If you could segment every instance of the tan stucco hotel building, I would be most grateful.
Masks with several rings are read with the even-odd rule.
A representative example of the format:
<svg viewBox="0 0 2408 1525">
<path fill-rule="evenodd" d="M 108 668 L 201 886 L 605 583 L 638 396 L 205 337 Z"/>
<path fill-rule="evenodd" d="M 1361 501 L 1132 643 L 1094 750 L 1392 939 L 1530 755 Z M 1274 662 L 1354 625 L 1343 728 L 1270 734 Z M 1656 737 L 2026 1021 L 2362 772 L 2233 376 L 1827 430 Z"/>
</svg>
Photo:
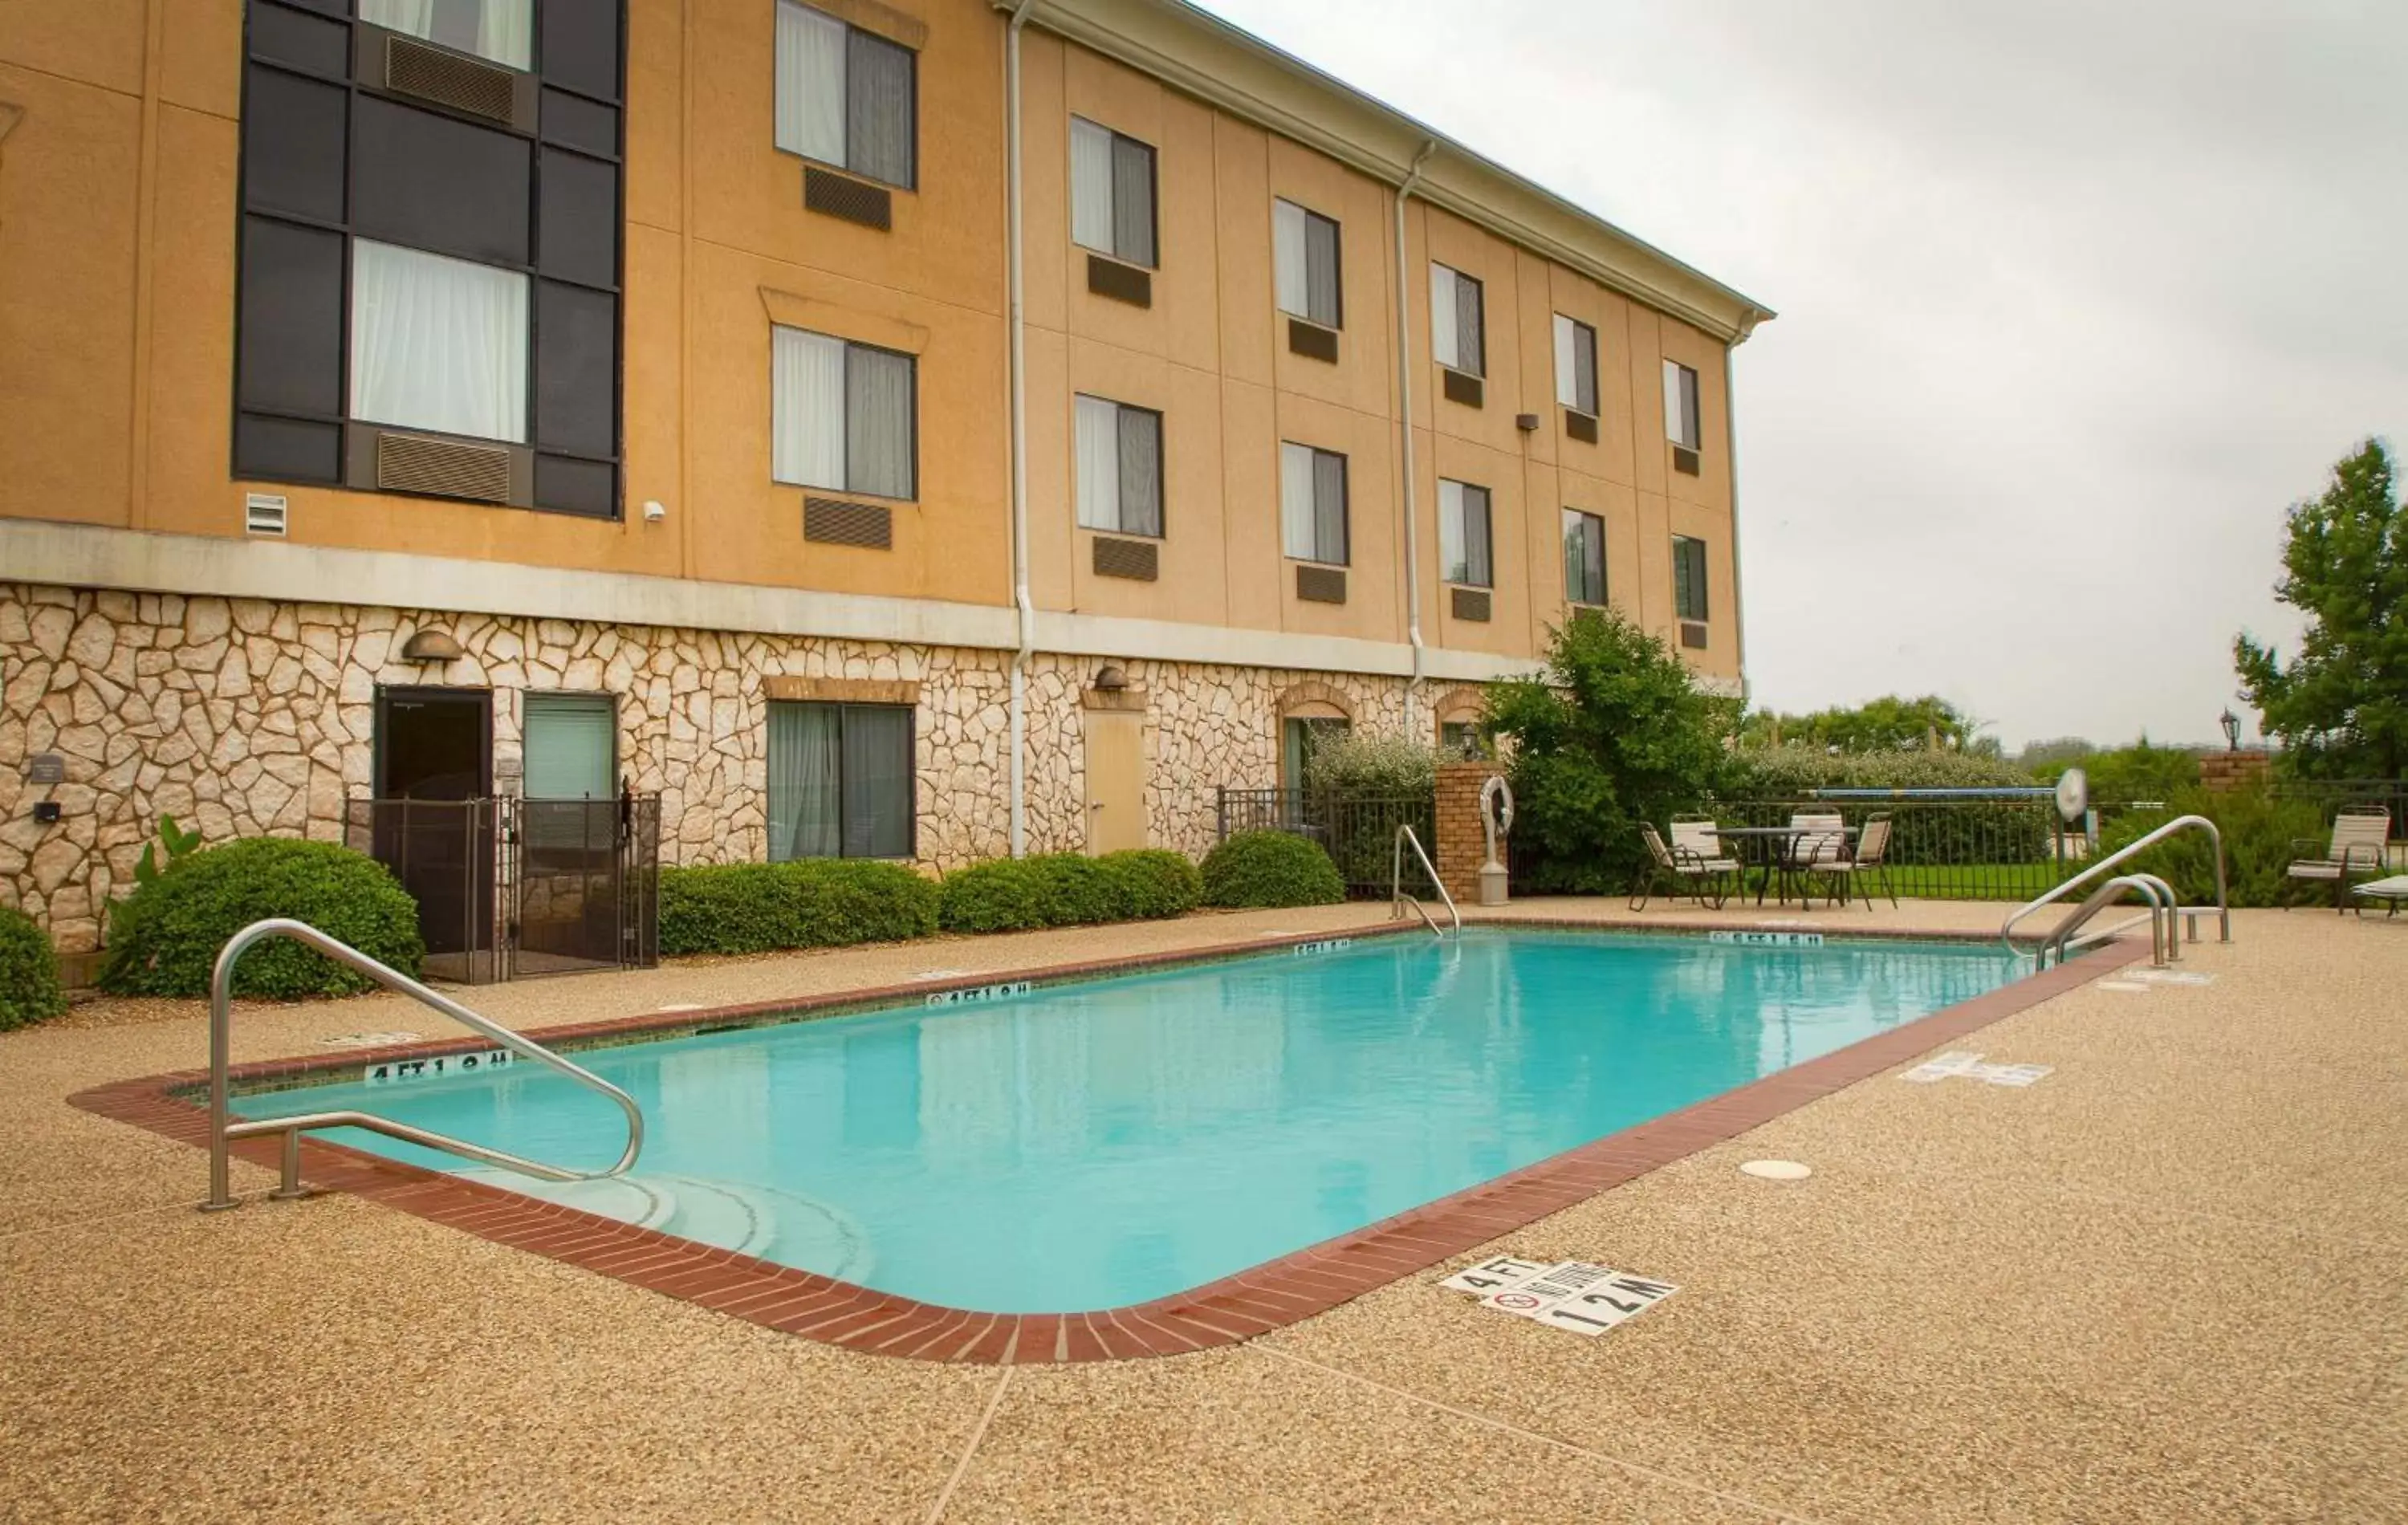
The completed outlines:
<svg viewBox="0 0 2408 1525">
<path fill-rule="evenodd" d="M 1013 851 L 1209 844 L 1215 785 L 1276 785 L 1315 722 L 1437 740 L 1579 605 L 1611 604 L 1670 640 L 1716 683 L 1742 682 L 1728 358 L 1767 309 L 1427 128 L 1176 0 L 64 0 L 0 8 L 0 893 L 83 949 L 163 813 L 219 839 L 265 832 L 338 836 L 347 799 L 426 793 L 658 794 L 668 861 L 873 854 L 945 868 Z"/>
</svg>

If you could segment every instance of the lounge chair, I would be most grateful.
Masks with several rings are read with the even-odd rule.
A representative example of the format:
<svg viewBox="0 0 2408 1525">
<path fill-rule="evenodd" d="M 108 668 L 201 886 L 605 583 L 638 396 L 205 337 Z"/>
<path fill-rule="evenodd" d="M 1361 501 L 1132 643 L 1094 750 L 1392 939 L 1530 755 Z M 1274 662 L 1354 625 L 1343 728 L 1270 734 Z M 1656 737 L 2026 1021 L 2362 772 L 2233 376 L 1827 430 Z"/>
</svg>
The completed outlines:
<svg viewBox="0 0 2408 1525">
<path fill-rule="evenodd" d="M 1675 822 L 1676 845 L 1669 846 L 1652 823 L 1641 823 L 1640 828 L 1648 855 L 1630 893 L 1630 910 L 1641 911 L 1656 889 L 1666 888 L 1674 899 L 1684 895 L 1695 896 L 1701 909 L 1712 908 L 1721 908 L 1741 868 L 1736 860 L 1719 856 L 1711 822 Z M 1707 843 L 1704 852 L 1694 844 L 1702 840 Z M 1693 829 L 1702 826 L 1702 835 Z"/>
<path fill-rule="evenodd" d="M 1885 868 L 1886 845 L 1891 833 L 1892 818 L 1886 812 L 1870 815 L 1862 827 L 1851 851 L 1843 845 L 1840 857 L 1813 862 L 1807 871 L 1827 877 L 1835 904 L 1847 904 L 1854 887 L 1862 886 L 1868 911 L 1872 910 L 1871 875 L 1879 873 L 1883 888 L 1896 908 L 1899 902 Z"/>
<path fill-rule="evenodd" d="M 2344 806 L 2334 817 L 2329 842 L 2324 857 L 2301 857 L 2290 863 L 2285 872 L 2288 879 L 2333 883 L 2336 913 L 2345 910 L 2352 875 L 2378 877 L 2386 869 L 2390 813 L 2385 806 Z M 2294 839 L 2293 851 L 2308 853 L 2318 845 L 2315 839 Z"/>
</svg>

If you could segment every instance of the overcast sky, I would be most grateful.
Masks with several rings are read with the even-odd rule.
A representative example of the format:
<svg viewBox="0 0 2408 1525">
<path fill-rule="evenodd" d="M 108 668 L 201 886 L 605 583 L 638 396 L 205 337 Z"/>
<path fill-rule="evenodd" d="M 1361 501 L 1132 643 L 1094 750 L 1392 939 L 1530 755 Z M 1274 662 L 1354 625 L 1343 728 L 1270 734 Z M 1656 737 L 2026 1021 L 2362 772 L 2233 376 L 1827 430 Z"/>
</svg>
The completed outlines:
<svg viewBox="0 0 2408 1525">
<path fill-rule="evenodd" d="M 2038 736 L 2209 741 L 2233 691 L 2229 640 L 2243 626 L 2289 646 L 2298 624 L 2272 597 L 2285 507 L 2322 490 L 2330 463 L 2371 433 L 2408 445 L 2408 4 L 2401 0 L 2028 0 L 1983 6 L 1914 0 L 1206 0 L 1220 14 L 1570 197 L 1781 312 L 1736 354 L 1747 661 L 1756 702 L 1796 711 L 1893 693 L 1938 692 L 1989 722 L 2011 748 Z"/>
</svg>

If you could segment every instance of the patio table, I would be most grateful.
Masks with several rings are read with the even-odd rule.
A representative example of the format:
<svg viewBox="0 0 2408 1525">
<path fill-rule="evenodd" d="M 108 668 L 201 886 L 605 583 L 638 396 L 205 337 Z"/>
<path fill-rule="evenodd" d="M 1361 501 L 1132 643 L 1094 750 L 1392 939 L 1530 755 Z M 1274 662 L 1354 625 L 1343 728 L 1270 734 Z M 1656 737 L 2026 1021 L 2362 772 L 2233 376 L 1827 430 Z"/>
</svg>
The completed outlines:
<svg viewBox="0 0 2408 1525">
<path fill-rule="evenodd" d="M 1835 828 L 1826 826 L 1718 827 L 1714 827 L 1717 840 L 1737 839 L 1741 845 L 1742 864 L 1748 862 L 1747 849 L 1755 843 L 1755 866 L 1763 877 L 1758 881 L 1756 903 L 1760 908 L 1766 889 L 1777 876 L 1781 886 L 1777 903 L 1786 905 L 1790 860 L 1794 857 L 1796 841 L 1810 835 L 1830 835 Z M 1842 826 L 1836 830 L 1846 841 L 1857 836 L 1857 827 Z M 1801 891 L 1801 909 L 1811 908 L 1808 896 Z"/>
</svg>

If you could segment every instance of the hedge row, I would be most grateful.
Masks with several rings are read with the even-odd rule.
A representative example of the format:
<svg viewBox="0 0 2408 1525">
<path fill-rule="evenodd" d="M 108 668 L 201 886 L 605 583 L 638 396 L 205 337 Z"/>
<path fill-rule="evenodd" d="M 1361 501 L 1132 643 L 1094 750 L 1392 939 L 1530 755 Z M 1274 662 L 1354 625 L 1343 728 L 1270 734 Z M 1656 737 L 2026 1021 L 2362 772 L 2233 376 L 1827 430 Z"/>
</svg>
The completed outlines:
<svg viewBox="0 0 2408 1525">
<path fill-rule="evenodd" d="M 1174 916 L 1196 908 L 1203 890 L 1197 868 L 1179 853 L 1158 850 L 1133 850 L 1091 857 L 1070 852 L 993 861 L 949 873 L 942 882 L 939 923 L 948 930 L 979 933 Z"/>
<path fill-rule="evenodd" d="M 660 872 L 659 948 L 662 955 L 739 954 L 910 939 L 932 933 L 938 927 L 939 886 L 906 865 L 870 860 L 810 859 L 786 862 L 664 868 Z"/>
</svg>

